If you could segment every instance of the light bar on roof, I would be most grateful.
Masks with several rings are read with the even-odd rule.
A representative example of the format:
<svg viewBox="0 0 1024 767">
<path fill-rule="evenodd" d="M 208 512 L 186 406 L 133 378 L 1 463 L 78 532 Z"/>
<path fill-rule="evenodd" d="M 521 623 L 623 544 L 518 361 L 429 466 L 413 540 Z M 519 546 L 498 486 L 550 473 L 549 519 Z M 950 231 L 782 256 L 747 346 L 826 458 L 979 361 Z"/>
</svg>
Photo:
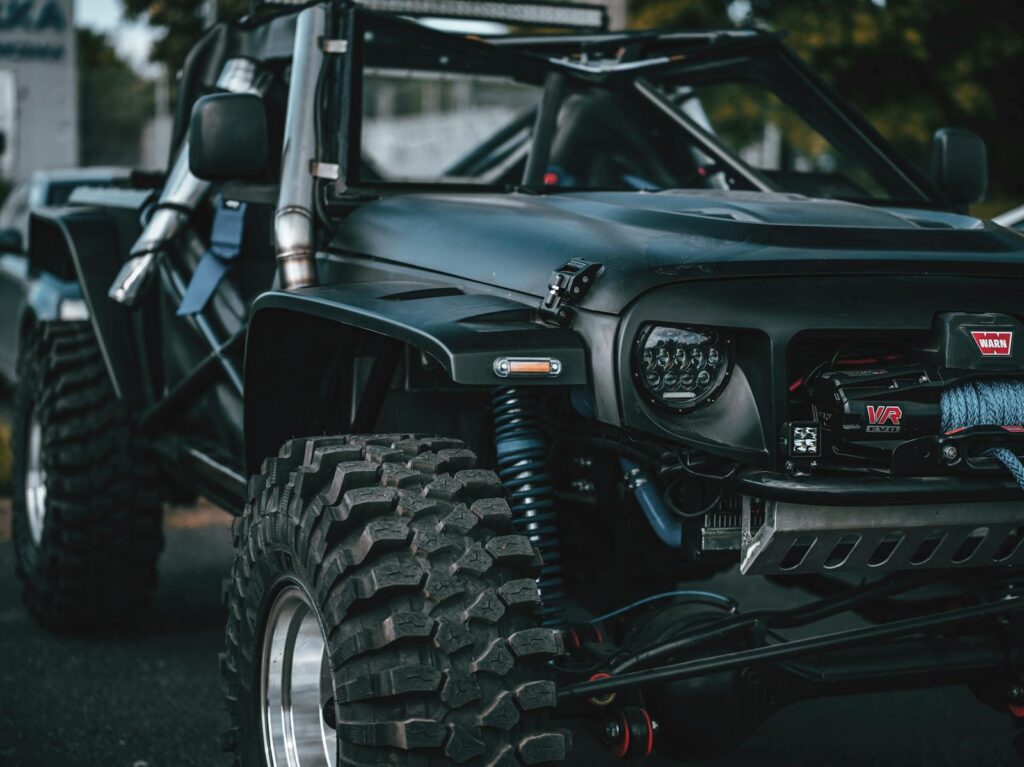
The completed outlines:
<svg viewBox="0 0 1024 767">
<path fill-rule="evenodd" d="M 556 2 L 507 0 L 356 0 L 356 4 L 376 12 L 406 16 L 448 18 L 502 22 L 514 25 L 571 29 L 606 30 L 608 25 L 607 11 L 603 6 L 578 3 L 560 3 Z M 258 5 L 301 5 L 306 0 L 257 0 Z"/>
</svg>

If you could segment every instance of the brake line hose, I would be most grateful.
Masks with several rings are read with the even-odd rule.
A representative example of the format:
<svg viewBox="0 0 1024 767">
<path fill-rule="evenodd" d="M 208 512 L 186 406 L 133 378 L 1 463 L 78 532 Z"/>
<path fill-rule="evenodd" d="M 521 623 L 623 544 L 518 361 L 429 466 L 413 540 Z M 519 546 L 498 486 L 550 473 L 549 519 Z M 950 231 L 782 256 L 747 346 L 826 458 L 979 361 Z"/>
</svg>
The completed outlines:
<svg viewBox="0 0 1024 767">
<path fill-rule="evenodd" d="M 940 402 L 942 431 L 946 433 L 961 428 L 986 425 L 1024 425 L 1024 380 L 1007 380 L 1003 381 L 973 381 L 945 389 L 942 393 Z M 1020 486 L 1024 489 L 1024 463 L 1008 448 L 992 447 L 985 452 L 1000 461 L 1008 470 Z"/>
</svg>

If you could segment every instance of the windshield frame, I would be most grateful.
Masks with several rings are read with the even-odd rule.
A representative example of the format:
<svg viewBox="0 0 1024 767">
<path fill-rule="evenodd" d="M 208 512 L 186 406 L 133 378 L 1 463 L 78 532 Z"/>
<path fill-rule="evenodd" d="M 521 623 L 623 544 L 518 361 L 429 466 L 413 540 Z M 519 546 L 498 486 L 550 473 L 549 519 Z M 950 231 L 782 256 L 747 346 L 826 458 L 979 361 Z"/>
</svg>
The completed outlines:
<svg viewBox="0 0 1024 767">
<path fill-rule="evenodd" d="M 377 195 L 422 191 L 567 193 L 579 189 L 551 187 L 531 188 L 526 179 L 519 183 L 470 183 L 455 181 L 362 181 L 358 176 L 362 135 L 361 84 L 364 66 L 361 39 L 364 30 L 380 25 L 390 33 L 415 38 L 425 44 L 499 62 L 532 84 L 545 80 L 543 72 L 562 74 L 570 90 L 595 87 L 632 92 L 648 102 L 688 136 L 700 149 L 743 178 L 748 187 L 767 192 L 786 191 L 744 161 L 715 136 L 703 129 L 654 86 L 652 80 L 693 72 L 697 68 L 751 67 L 753 58 L 767 56 L 776 69 L 772 78 L 748 78 L 773 92 L 833 146 L 861 164 L 886 190 L 887 196 L 854 199 L 837 195 L 834 199 L 884 206 L 908 206 L 947 209 L 949 205 L 923 173 L 898 153 L 877 131 L 786 46 L 778 35 L 746 30 L 698 33 L 642 32 L 621 35 L 559 36 L 546 46 L 541 38 L 463 36 L 427 28 L 410 21 L 355 9 L 348 83 L 352 90 L 348 98 L 337 93 L 345 118 L 339 121 L 342 176 L 334 191 L 343 195 Z M 628 50 L 627 41 L 634 43 L 631 53 L 595 62 L 579 52 L 592 43 L 603 49 Z M 527 156 L 546 156 L 551 138 L 534 131 Z M 561 105 L 544 98 L 538 109 L 538 124 Z M 796 100 L 779 94 L 780 77 L 789 96 L 797 94 Z M 829 122 L 825 131 L 819 126 L 822 120 Z M 824 115 L 816 121 L 810 114 Z M 832 138 L 838 130 L 842 140 Z"/>
</svg>

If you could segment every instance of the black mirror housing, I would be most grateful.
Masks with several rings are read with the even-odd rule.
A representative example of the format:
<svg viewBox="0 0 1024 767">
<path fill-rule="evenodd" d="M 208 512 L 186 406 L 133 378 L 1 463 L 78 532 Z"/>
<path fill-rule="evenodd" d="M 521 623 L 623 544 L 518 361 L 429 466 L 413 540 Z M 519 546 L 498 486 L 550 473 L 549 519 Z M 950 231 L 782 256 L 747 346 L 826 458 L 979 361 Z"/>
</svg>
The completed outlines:
<svg viewBox="0 0 1024 767">
<path fill-rule="evenodd" d="M 954 206 L 964 211 L 970 204 L 982 201 L 986 194 L 988 179 L 987 152 L 983 139 L 968 129 L 946 127 L 936 130 L 933 139 L 931 162 L 931 178 Z"/>
<path fill-rule="evenodd" d="M 263 102 L 260 97 L 250 94 L 221 93 L 201 97 L 193 106 L 189 130 L 189 162 L 192 173 L 202 179 L 212 181 L 240 180 L 257 178 L 263 174 L 267 163 L 268 149 L 267 119 Z"/>
</svg>

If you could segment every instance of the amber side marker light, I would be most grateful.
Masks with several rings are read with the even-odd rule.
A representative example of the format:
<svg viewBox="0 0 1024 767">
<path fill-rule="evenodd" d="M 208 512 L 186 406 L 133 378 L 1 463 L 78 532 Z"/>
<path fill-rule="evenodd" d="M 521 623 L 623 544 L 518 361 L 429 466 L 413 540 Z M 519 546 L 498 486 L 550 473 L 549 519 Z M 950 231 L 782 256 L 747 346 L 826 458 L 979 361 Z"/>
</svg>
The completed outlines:
<svg viewBox="0 0 1024 767">
<path fill-rule="evenodd" d="M 562 365 L 558 359 L 550 358 L 501 357 L 496 359 L 493 364 L 493 369 L 496 375 L 501 378 L 520 377 L 557 377 L 562 371 Z"/>
</svg>

